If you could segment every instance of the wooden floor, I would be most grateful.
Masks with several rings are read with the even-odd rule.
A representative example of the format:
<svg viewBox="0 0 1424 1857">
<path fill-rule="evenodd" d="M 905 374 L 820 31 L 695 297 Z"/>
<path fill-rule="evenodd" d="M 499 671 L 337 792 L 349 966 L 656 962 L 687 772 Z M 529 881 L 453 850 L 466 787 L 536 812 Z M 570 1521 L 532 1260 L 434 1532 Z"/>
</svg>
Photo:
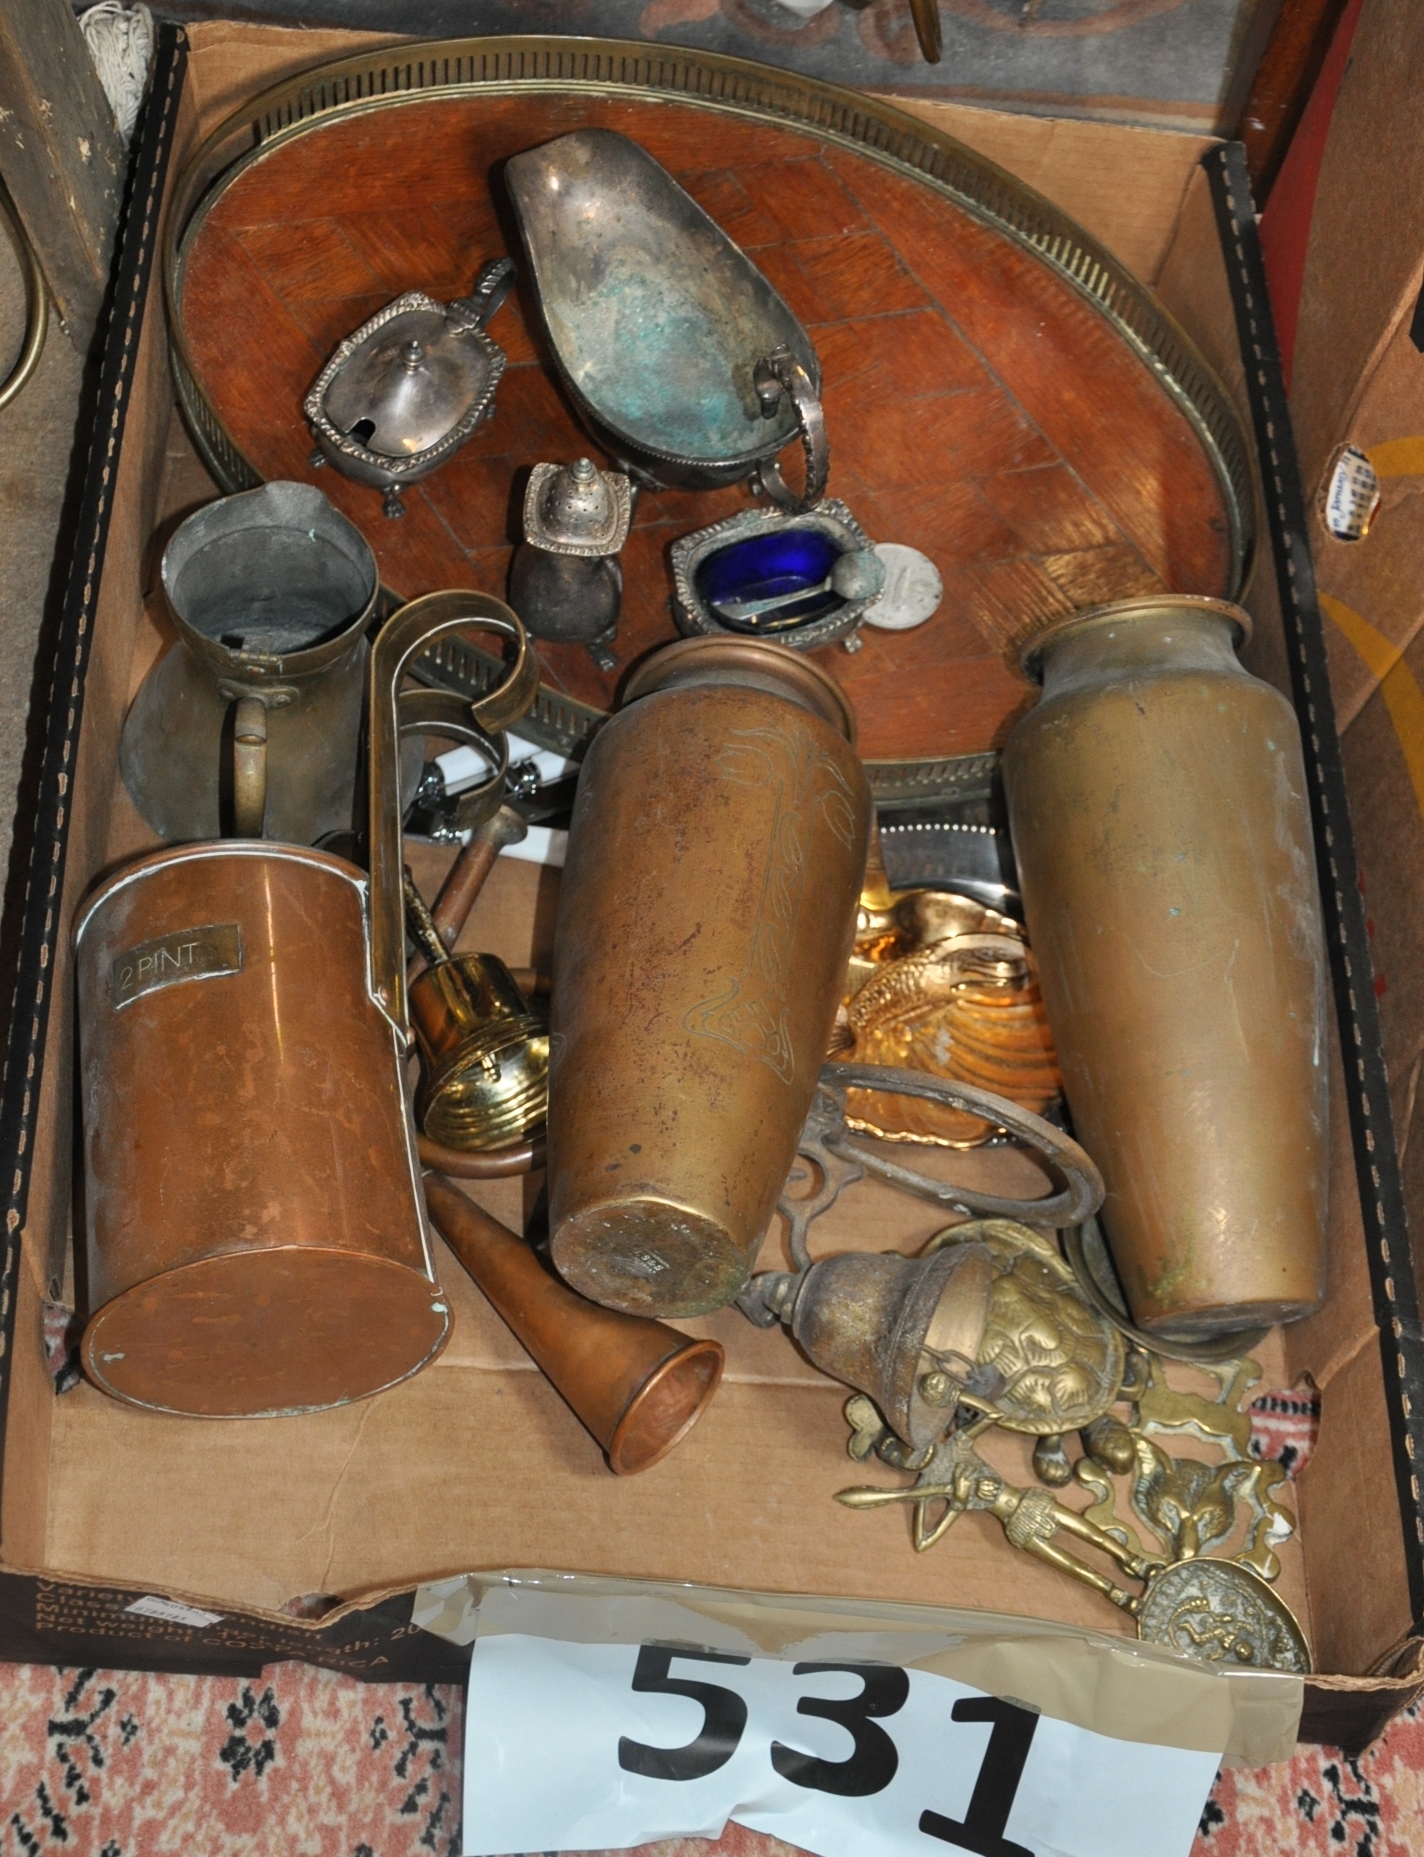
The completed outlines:
<svg viewBox="0 0 1424 1857">
<path fill-rule="evenodd" d="M 502 594 L 527 467 L 591 449 L 544 360 L 538 311 L 525 285 L 490 326 L 510 358 L 491 419 L 449 464 L 408 493 L 405 520 L 385 520 L 379 493 L 312 467 L 301 401 L 336 342 L 397 293 L 418 286 L 442 300 L 467 291 L 483 261 L 520 246 L 496 168 L 507 156 L 589 123 L 623 130 L 651 151 L 771 278 L 810 330 L 822 362 L 832 455 L 830 492 L 847 502 L 873 539 L 914 544 L 936 560 L 947 592 L 936 618 L 908 635 L 866 631 L 859 655 L 831 645 L 816 655 L 856 702 L 864 754 L 877 759 L 972 753 L 998 744 L 1029 695 L 1016 670 L 1017 646 L 1044 622 L 1073 609 L 1156 589 L 1223 595 L 1231 568 L 1223 491 L 1191 426 L 1152 374 L 1093 306 L 1030 254 L 916 181 L 807 134 L 673 103 L 529 96 L 421 100 L 332 121 L 270 152 L 220 194 L 194 236 L 180 314 L 197 373 L 233 440 L 262 475 L 316 481 L 372 540 L 385 582 L 404 596 L 465 584 Z M 547 683 L 604 708 L 633 661 L 672 636 L 668 544 L 679 535 L 746 505 L 741 487 L 706 495 L 669 491 L 643 497 L 625 555 L 626 590 L 616 672 L 601 674 L 581 647 L 541 647 Z"/>
</svg>

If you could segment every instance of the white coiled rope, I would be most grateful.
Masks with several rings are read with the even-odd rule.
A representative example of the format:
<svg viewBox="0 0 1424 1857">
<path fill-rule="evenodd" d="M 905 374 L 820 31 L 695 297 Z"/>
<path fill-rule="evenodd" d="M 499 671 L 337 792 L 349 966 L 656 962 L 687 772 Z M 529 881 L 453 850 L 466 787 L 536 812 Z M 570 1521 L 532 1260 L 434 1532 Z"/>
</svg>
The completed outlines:
<svg viewBox="0 0 1424 1857">
<path fill-rule="evenodd" d="M 154 48 L 154 24 L 149 8 L 140 4 L 129 7 L 117 0 L 102 0 L 81 14 L 79 23 L 102 87 L 113 110 L 121 137 L 126 144 L 130 141 L 145 91 Z"/>
</svg>

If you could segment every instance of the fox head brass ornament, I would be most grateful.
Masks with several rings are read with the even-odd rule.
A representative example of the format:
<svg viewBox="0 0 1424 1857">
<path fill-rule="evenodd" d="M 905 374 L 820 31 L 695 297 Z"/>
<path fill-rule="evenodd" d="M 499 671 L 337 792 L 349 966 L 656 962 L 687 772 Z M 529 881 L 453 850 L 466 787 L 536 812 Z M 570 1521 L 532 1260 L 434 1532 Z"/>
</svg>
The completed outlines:
<svg viewBox="0 0 1424 1857">
<path fill-rule="evenodd" d="M 406 672 L 431 642 L 472 627 L 494 632 L 512 648 L 512 662 L 470 719 L 488 731 L 501 731 L 527 708 L 537 686 L 537 664 L 515 617 L 498 601 L 478 593 L 440 593 L 412 602 L 388 621 L 374 645 L 368 717 L 370 871 L 306 847 L 237 840 L 190 844 L 139 860 L 103 884 L 85 903 L 75 929 L 90 1315 L 80 1351 L 91 1382 L 132 1405 L 191 1416 L 265 1416 L 316 1410 L 364 1397 L 411 1376 L 442 1348 L 450 1311 L 435 1279 L 404 1077 L 409 1036 L 397 775 Z"/>
</svg>

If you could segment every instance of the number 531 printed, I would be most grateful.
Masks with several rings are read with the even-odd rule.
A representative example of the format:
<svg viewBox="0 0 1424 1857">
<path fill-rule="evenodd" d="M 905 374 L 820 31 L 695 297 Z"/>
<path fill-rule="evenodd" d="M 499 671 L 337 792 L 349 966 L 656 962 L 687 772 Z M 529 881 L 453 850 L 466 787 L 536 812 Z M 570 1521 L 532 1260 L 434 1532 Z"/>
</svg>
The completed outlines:
<svg viewBox="0 0 1424 1857">
<path fill-rule="evenodd" d="M 885 1663 L 762 1658 L 673 1644 L 589 1645 L 510 1635 L 478 1639 L 473 1655 L 466 1730 L 463 1851 L 470 1857 L 629 1847 L 663 1838 L 719 1835 L 728 1818 L 824 1857 L 952 1857 L 1186 1857 L 1217 1768 L 1217 1754 L 1113 1739 L 933 1674 Z"/>
</svg>

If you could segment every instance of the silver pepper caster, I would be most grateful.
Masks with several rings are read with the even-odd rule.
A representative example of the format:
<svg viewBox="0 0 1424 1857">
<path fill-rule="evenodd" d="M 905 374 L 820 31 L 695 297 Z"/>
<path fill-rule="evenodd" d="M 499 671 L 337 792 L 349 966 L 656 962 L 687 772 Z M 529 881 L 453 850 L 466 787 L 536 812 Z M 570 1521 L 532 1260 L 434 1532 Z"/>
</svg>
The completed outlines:
<svg viewBox="0 0 1424 1857">
<path fill-rule="evenodd" d="M 600 471 L 590 459 L 581 458 L 566 466 L 542 462 L 532 470 L 523 505 L 523 543 L 516 551 L 510 570 L 509 601 L 531 635 L 550 642 L 586 644 L 600 670 L 612 670 L 617 662 L 609 647 L 616 634 L 622 588 L 622 566 L 616 557 L 626 541 L 633 515 L 634 493 L 627 475 Z"/>
</svg>

